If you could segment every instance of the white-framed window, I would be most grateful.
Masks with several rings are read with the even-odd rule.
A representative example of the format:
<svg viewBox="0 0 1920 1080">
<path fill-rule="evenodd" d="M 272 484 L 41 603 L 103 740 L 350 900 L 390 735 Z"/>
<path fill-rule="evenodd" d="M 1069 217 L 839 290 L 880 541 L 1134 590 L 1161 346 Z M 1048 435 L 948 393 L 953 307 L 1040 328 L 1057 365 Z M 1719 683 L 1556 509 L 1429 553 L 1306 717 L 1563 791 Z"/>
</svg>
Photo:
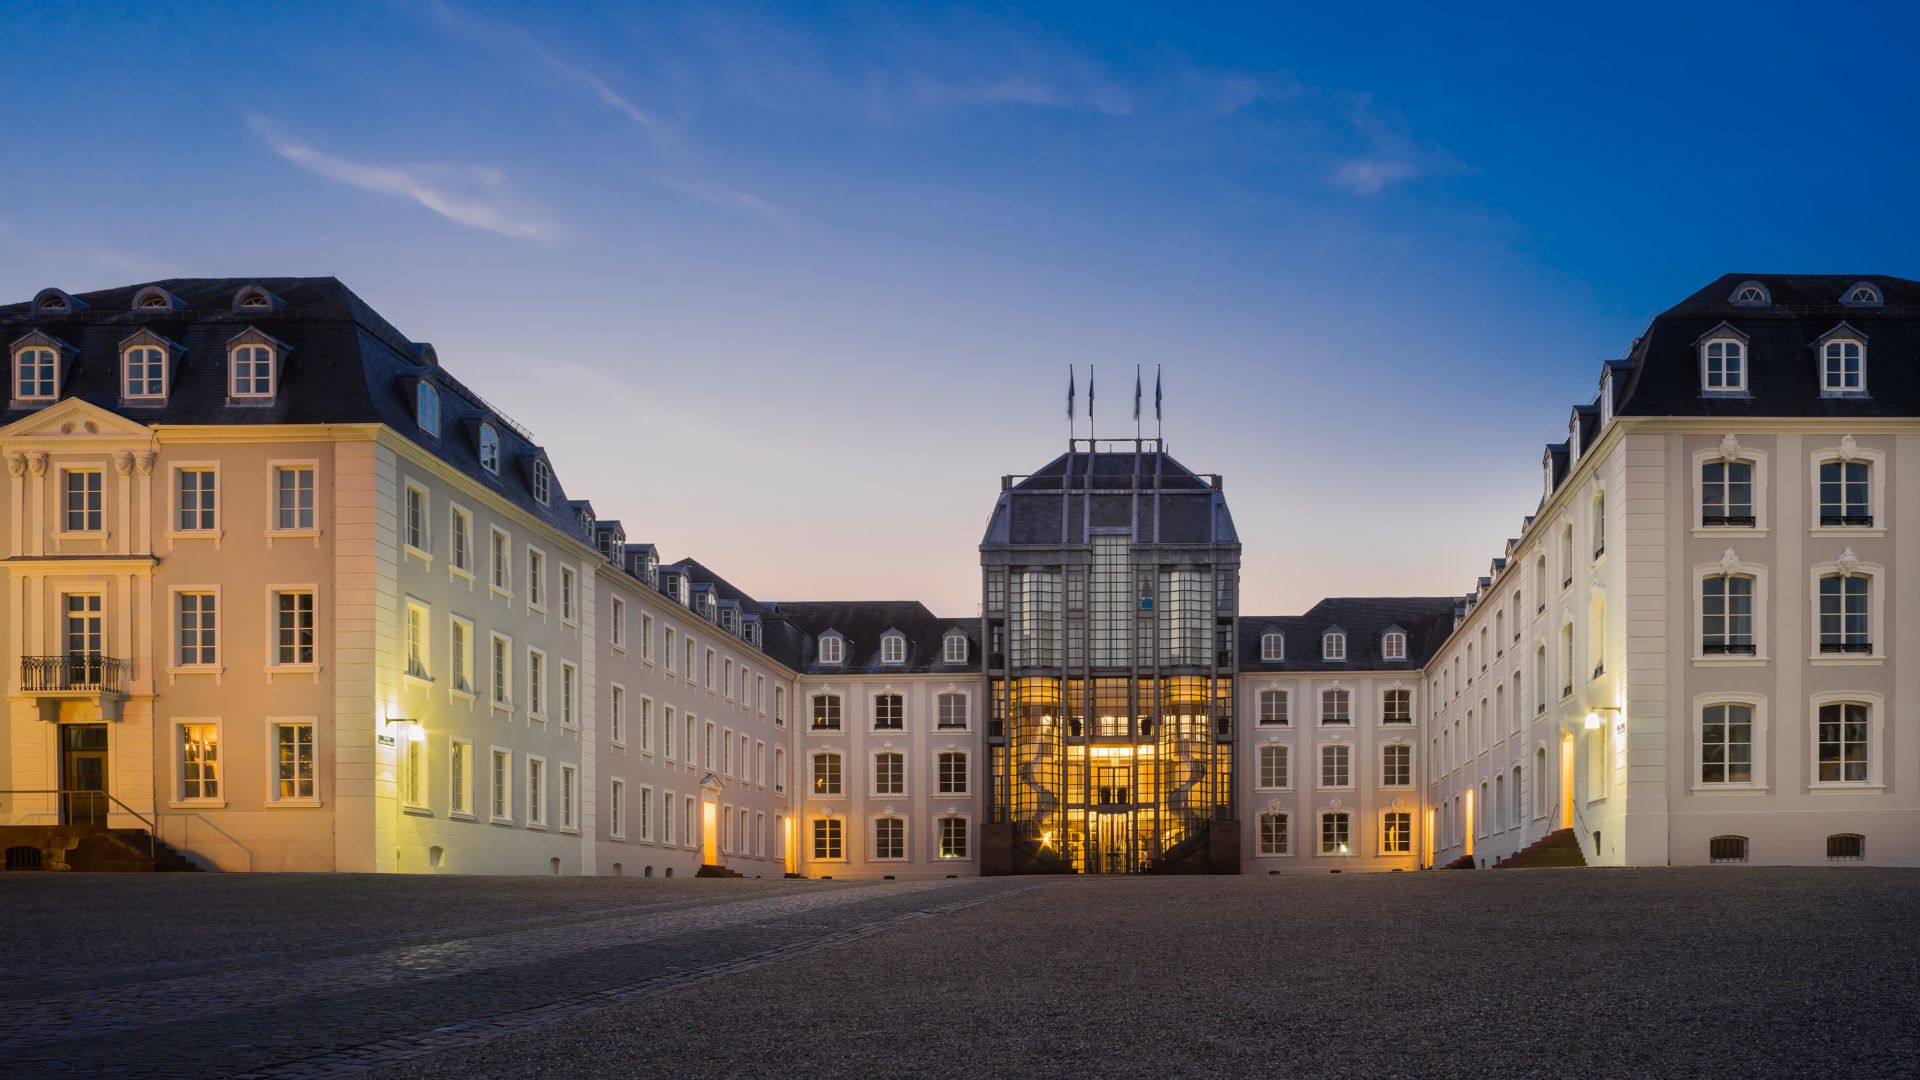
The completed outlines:
<svg viewBox="0 0 1920 1080">
<path fill-rule="evenodd" d="M 937 729 L 964 730 L 969 726 L 969 702 L 966 694 L 955 691 L 939 693 L 936 698 L 937 714 Z"/>
<path fill-rule="evenodd" d="M 526 826 L 544 828 L 547 823 L 545 758 L 528 754 L 526 761 L 525 787 L 526 797 Z"/>
<path fill-rule="evenodd" d="M 528 710 L 530 718 L 543 721 L 547 718 L 545 697 L 546 681 L 546 654 L 542 650 L 529 648 L 527 658 L 527 692 Z"/>
<path fill-rule="evenodd" d="M 652 615 L 643 611 L 640 618 L 639 641 L 639 653 L 643 661 L 652 662 L 654 655 L 653 643 L 654 635 L 654 621 Z"/>
<path fill-rule="evenodd" d="M 178 532 L 208 533 L 219 529 L 218 515 L 217 470 L 214 466 L 183 466 L 174 468 L 175 527 Z"/>
<path fill-rule="evenodd" d="M 845 857 L 842 819 L 831 817 L 815 818 L 812 823 L 813 857 L 814 861 L 843 861 Z"/>
<path fill-rule="evenodd" d="M 490 700 L 494 706 L 508 709 L 512 707 L 511 689 L 512 651 L 512 639 L 496 633 L 491 635 L 490 654 Z"/>
<path fill-rule="evenodd" d="M 838 796 L 844 794 L 843 785 L 842 756 L 838 751 L 817 751 L 812 756 L 812 794 L 816 796 Z"/>
<path fill-rule="evenodd" d="M 64 531 L 71 533 L 96 533 L 104 530 L 103 505 L 103 470 L 71 468 L 62 470 Z"/>
<path fill-rule="evenodd" d="M 1322 638 L 1323 652 L 1323 661 L 1344 661 L 1347 655 L 1346 648 L 1346 636 L 1344 632 L 1331 630 L 1324 633 Z"/>
<path fill-rule="evenodd" d="M 1384 724 L 1411 724 L 1413 720 L 1411 690 L 1404 688 L 1391 688 L 1382 693 L 1381 719 Z"/>
<path fill-rule="evenodd" d="M 877 731 L 903 731 L 905 726 L 904 721 L 904 695 L 897 693 L 883 693 L 873 697 L 873 728 Z"/>
<path fill-rule="evenodd" d="M 1382 746 L 1381 761 L 1381 787 L 1411 787 L 1413 783 L 1412 760 L 1412 745 L 1407 743 L 1389 743 Z"/>
<path fill-rule="evenodd" d="M 1705 656 L 1757 656 L 1756 617 L 1758 588 L 1754 574 L 1737 571 L 1709 572 L 1700 579 L 1701 654 Z"/>
<path fill-rule="evenodd" d="M 312 531 L 316 526 L 315 503 L 315 468 L 309 465 L 275 465 L 273 470 L 275 514 L 274 527 L 276 531 Z"/>
<path fill-rule="evenodd" d="M 654 822 L 653 817 L 654 789 L 650 786 L 641 786 L 637 809 L 638 838 L 650 842 L 654 840 Z M 672 840 L 668 836 L 667 843 Z"/>
<path fill-rule="evenodd" d="M 842 726 L 842 712 L 840 695 L 833 693 L 821 693 L 811 696 L 812 717 L 812 729 L 818 731 L 839 731 Z"/>
<path fill-rule="evenodd" d="M 1258 724 L 1262 726 L 1288 726 L 1290 722 L 1290 691 L 1279 688 L 1270 688 L 1259 691 L 1258 702 Z"/>
<path fill-rule="evenodd" d="M 223 802 L 220 725 L 218 721 L 183 720 L 175 724 L 176 781 L 175 798 L 178 803 L 218 803 Z"/>
<path fill-rule="evenodd" d="M 1765 286 L 1756 281 L 1747 281 L 1738 286 L 1729 301 L 1735 305 L 1748 306 L 1763 306 L 1770 303 L 1770 295 Z"/>
<path fill-rule="evenodd" d="M 787 774 L 785 749 L 775 746 L 774 753 L 774 791 L 783 793 L 786 789 Z"/>
<path fill-rule="evenodd" d="M 1326 789 L 1342 789 L 1353 787 L 1352 766 L 1352 747 L 1346 743 L 1324 744 L 1321 748 L 1321 764 L 1320 787 Z"/>
<path fill-rule="evenodd" d="M 843 662 L 844 652 L 844 642 L 842 638 L 832 635 L 828 635 L 820 638 L 818 645 L 819 664 L 839 664 Z"/>
<path fill-rule="evenodd" d="M 936 793 L 946 795 L 964 795 L 969 793 L 969 754 L 963 750 L 940 750 L 936 756 Z"/>
<path fill-rule="evenodd" d="M 511 542 L 509 535 L 504 531 L 496 527 L 490 530 L 490 590 L 503 595 L 511 597 L 511 560 L 510 556 Z"/>
<path fill-rule="evenodd" d="M 1382 652 L 1383 658 L 1388 661 L 1403 661 L 1407 659 L 1407 640 L 1405 632 L 1398 630 L 1390 630 L 1383 636 Z"/>
<path fill-rule="evenodd" d="M 470 512 L 456 504 L 450 504 L 450 539 L 449 568 L 471 581 L 473 577 L 473 520 Z"/>
<path fill-rule="evenodd" d="M 166 350 L 156 345 L 144 344 L 127 347 L 122 353 L 122 398 L 129 401 L 149 401 L 164 400 L 167 395 L 166 379 L 168 354 Z"/>
<path fill-rule="evenodd" d="M 1875 578 L 1868 573 L 1839 571 L 1820 575 L 1817 588 L 1818 649 L 1821 654 L 1872 654 L 1874 650 L 1873 587 Z"/>
<path fill-rule="evenodd" d="M 578 725 L 578 697 L 579 671 L 576 665 L 564 661 L 561 665 L 561 702 L 562 706 L 561 719 L 563 726 L 572 727 Z"/>
<path fill-rule="evenodd" d="M 873 839 L 872 858 L 878 861 L 899 861 L 906 859 L 906 821 L 898 816 L 885 815 L 873 819 Z"/>
<path fill-rule="evenodd" d="M 1868 282 L 1860 282 L 1849 288 L 1842 303 L 1851 306 L 1879 306 L 1882 302 L 1882 297 L 1877 287 Z"/>
<path fill-rule="evenodd" d="M 627 810 L 624 780 L 610 777 L 609 786 L 609 834 L 612 839 L 622 840 L 626 838 L 626 822 Z M 648 792 L 642 789 L 643 805 Z"/>
<path fill-rule="evenodd" d="M 544 459 L 536 459 L 533 464 L 532 473 L 533 479 L 532 486 L 533 494 L 536 500 L 543 505 L 549 505 L 551 496 L 551 469 Z"/>
<path fill-rule="evenodd" d="M 450 690 L 471 697 L 475 692 L 473 677 L 473 626 L 471 622 L 458 616 L 449 616 L 449 654 L 451 679 Z"/>
<path fill-rule="evenodd" d="M 1412 813 L 1407 811 L 1389 810 L 1382 813 L 1381 820 L 1381 854 L 1409 854 L 1412 850 Z"/>
<path fill-rule="evenodd" d="M 175 592 L 175 614 L 176 644 L 174 660 L 177 667 L 215 667 L 219 664 L 218 630 L 219 603 L 217 589 L 183 589 Z"/>
<path fill-rule="evenodd" d="M 1866 392 L 1865 346 L 1863 342 L 1849 339 L 1828 340 L 1822 345 L 1821 382 L 1822 393 L 1826 395 L 1860 395 Z"/>
<path fill-rule="evenodd" d="M 936 822 L 937 838 L 937 857 L 941 859 L 965 859 L 969 857 L 969 832 L 967 818 L 949 815 L 938 818 Z"/>
<path fill-rule="evenodd" d="M 1352 721 L 1352 691 L 1344 688 L 1331 688 L 1321 691 L 1321 702 L 1320 723 L 1324 725 L 1350 725 Z"/>
<path fill-rule="evenodd" d="M 1812 780 L 1815 786 L 1876 787 L 1882 783 L 1878 749 L 1881 743 L 1880 700 L 1877 695 L 1838 692 L 1818 695 L 1813 699 L 1814 722 L 1811 734 L 1814 765 Z"/>
<path fill-rule="evenodd" d="M 512 808 L 511 789 L 512 773 L 511 752 L 494 746 L 490 753 L 489 796 L 489 811 L 491 820 L 498 823 L 506 823 L 512 821 Z"/>
<path fill-rule="evenodd" d="M 653 734 L 654 718 L 654 702 L 650 697 L 641 696 L 638 718 L 638 748 L 645 753 L 653 752 L 655 743 Z"/>
<path fill-rule="evenodd" d="M 275 392 L 275 364 L 274 349 L 263 344 L 240 344 L 230 350 L 229 374 L 229 397 L 238 400 L 252 400 L 271 399 Z"/>
<path fill-rule="evenodd" d="M 662 705 L 661 748 L 662 756 L 670 761 L 675 759 L 675 740 L 678 727 L 676 723 L 676 711 L 672 705 Z M 688 763 L 692 764 L 690 746 L 687 750 L 688 756 Z"/>
<path fill-rule="evenodd" d="M 544 554 L 540 549 L 528 547 L 528 562 L 527 601 L 530 608 L 543 611 L 545 607 L 544 582 Z"/>
<path fill-rule="evenodd" d="M 1290 748 L 1285 744 L 1267 743 L 1259 746 L 1257 752 L 1257 763 L 1256 786 L 1263 790 L 1286 790 L 1291 788 L 1290 765 Z"/>
<path fill-rule="evenodd" d="M 1258 853 L 1262 856 L 1284 856 L 1290 854 L 1289 815 L 1284 811 L 1268 810 L 1260 812 L 1258 820 Z"/>
<path fill-rule="evenodd" d="M 429 499 L 425 488 L 410 481 L 405 486 L 405 545 L 423 555 L 429 554 L 431 542 L 428 527 Z"/>
<path fill-rule="evenodd" d="M 1819 461 L 1817 471 L 1818 525 L 1823 528 L 1846 527 L 1870 527 L 1874 525 L 1875 479 L 1874 461 L 1867 458 L 1844 459 L 1836 457 Z"/>
<path fill-rule="evenodd" d="M 416 399 L 416 422 L 421 430 L 436 437 L 440 434 L 440 398 L 438 390 L 429 383 L 423 381 L 417 384 Z"/>
<path fill-rule="evenodd" d="M 1285 660 L 1284 634 L 1277 632 L 1271 631 L 1263 634 L 1261 638 L 1261 661 L 1266 662 L 1280 662 Z"/>
<path fill-rule="evenodd" d="M 312 589 L 275 589 L 270 592 L 274 635 L 270 650 L 273 666 L 311 666 L 316 662 L 317 596 Z"/>
<path fill-rule="evenodd" d="M 900 634 L 887 634 L 882 637 L 881 644 L 881 659 L 883 664 L 904 664 L 906 657 L 906 639 Z"/>
<path fill-rule="evenodd" d="M 625 688 L 619 684 L 611 684 L 609 688 L 609 732 L 610 742 L 615 746 L 626 746 L 625 698 Z"/>
<path fill-rule="evenodd" d="M 56 400 L 58 396 L 60 365 L 58 352 L 53 348 L 33 346 L 16 350 L 14 357 L 13 399 L 22 402 Z"/>
<path fill-rule="evenodd" d="M 427 735 L 416 723 L 408 727 L 397 747 L 401 802 L 410 810 L 426 810 L 428 801 L 428 783 L 426 773 Z"/>
<path fill-rule="evenodd" d="M 1755 784 L 1755 704 L 1749 701 L 1715 701 L 1701 707 L 1698 738 L 1699 766 L 1698 781 L 1702 786 L 1751 785 Z"/>
<path fill-rule="evenodd" d="M 1706 527 L 1753 527 L 1756 523 L 1754 508 L 1754 462 L 1747 460 L 1709 460 L 1701 466 L 1701 526 Z"/>
<path fill-rule="evenodd" d="M 315 724 L 308 720 L 275 720 L 268 723 L 271 742 L 271 779 L 269 797 L 272 802 L 282 804 L 317 802 L 317 759 L 315 741 Z"/>
<path fill-rule="evenodd" d="M 1731 337 L 1721 337 L 1708 340 L 1701 346 L 1702 390 L 1709 394 L 1739 395 L 1747 392 L 1746 344 L 1742 341 Z"/>
<path fill-rule="evenodd" d="M 663 790 L 661 795 L 660 812 L 660 842 L 664 845 L 673 845 L 676 841 L 675 816 L 676 798 L 675 793 L 670 790 Z M 691 830 L 690 824 L 687 828 Z"/>
<path fill-rule="evenodd" d="M 1319 851 L 1320 855 L 1341 856 L 1351 855 L 1352 849 L 1351 814 L 1345 811 L 1327 811 L 1320 814 L 1321 835 Z"/>
<path fill-rule="evenodd" d="M 562 764 L 560 770 L 561 785 L 560 796 L 561 816 L 560 825 L 561 831 L 577 831 L 579 818 L 579 798 L 578 767 L 570 764 Z"/>
<path fill-rule="evenodd" d="M 498 474 L 500 468 L 501 442 L 497 429 L 490 422 L 483 422 L 479 429 L 478 452 L 479 463 L 490 473 Z"/>
<path fill-rule="evenodd" d="M 735 761 L 732 750 L 733 738 L 733 733 L 731 728 L 722 729 L 720 736 L 719 750 L 721 758 L 719 771 L 729 778 L 735 775 L 734 771 Z M 711 736 L 711 724 L 709 733 Z"/>
<path fill-rule="evenodd" d="M 423 603 L 408 601 L 405 606 L 406 649 L 405 674 L 410 677 L 423 680 L 430 679 L 428 660 L 430 654 L 429 625 L 430 611 Z"/>
<path fill-rule="evenodd" d="M 967 662 L 968 654 L 968 640 L 964 635 L 957 633 L 950 633 L 943 639 L 943 659 L 946 664 L 963 664 Z"/>
<path fill-rule="evenodd" d="M 626 602 L 619 596 L 610 597 L 610 623 L 609 641 L 612 647 L 621 651 L 626 651 Z"/>
<path fill-rule="evenodd" d="M 1591 525 L 1593 552 L 1593 558 L 1598 559 L 1604 554 L 1606 543 L 1606 506 L 1604 488 L 1595 492 L 1591 506 Z"/>
<path fill-rule="evenodd" d="M 705 690 L 711 692 L 716 690 L 717 656 L 716 651 L 711 648 L 706 648 L 703 655 L 704 663 L 702 670 L 702 684 Z"/>
<path fill-rule="evenodd" d="M 563 622 L 571 623 L 577 620 L 577 575 L 575 569 L 562 565 L 559 576 L 561 611 L 560 616 Z"/>
<path fill-rule="evenodd" d="M 877 751 L 872 758 L 872 794 L 878 796 L 902 796 L 906 794 L 905 766 L 905 755 L 898 751 Z"/>
</svg>

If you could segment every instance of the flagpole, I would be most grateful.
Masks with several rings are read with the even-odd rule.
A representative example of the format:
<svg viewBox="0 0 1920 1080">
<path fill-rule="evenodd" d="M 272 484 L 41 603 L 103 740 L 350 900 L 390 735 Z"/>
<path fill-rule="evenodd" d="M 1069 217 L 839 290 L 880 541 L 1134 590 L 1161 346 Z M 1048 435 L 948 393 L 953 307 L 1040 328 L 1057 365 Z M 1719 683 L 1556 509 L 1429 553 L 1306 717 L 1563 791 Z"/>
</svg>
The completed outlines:
<svg viewBox="0 0 1920 1080">
<path fill-rule="evenodd" d="M 1162 444 L 1157 448 L 1164 451 L 1163 438 L 1162 385 L 1161 365 L 1156 364 L 1156 395 L 1155 402 L 1156 424 L 1156 442 Z"/>
</svg>

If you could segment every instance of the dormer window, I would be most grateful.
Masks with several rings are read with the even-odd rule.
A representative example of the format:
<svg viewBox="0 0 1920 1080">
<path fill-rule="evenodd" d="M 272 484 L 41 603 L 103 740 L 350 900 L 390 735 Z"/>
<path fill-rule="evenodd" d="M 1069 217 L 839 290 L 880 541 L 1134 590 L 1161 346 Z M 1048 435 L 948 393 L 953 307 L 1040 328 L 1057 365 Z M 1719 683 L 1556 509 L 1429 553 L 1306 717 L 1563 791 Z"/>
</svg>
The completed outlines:
<svg viewBox="0 0 1920 1080">
<path fill-rule="evenodd" d="M 881 638 L 881 661 L 885 664 L 904 664 L 906 657 L 906 641 L 903 635 L 897 634 L 887 634 Z"/>
<path fill-rule="evenodd" d="M 122 397 L 127 400 L 165 400 L 166 393 L 167 351 L 157 345 L 133 345 L 123 351 L 123 370 Z"/>
<path fill-rule="evenodd" d="M 1266 662 L 1282 662 L 1285 658 L 1284 635 L 1278 632 L 1266 632 L 1261 639 L 1261 661 Z"/>
<path fill-rule="evenodd" d="M 16 350 L 14 357 L 13 399 L 17 401 L 52 401 L 57 398 L 60 368 L 60 354 L 51 347 L 31 346 Z"/>
<path fill-rule="evenodd" d="M 1330 630 L 1323 633 L 1322 643 L 1323 649 L 1323 660 L 1330 661 L 1345 661 L 1347 657 L 1347 647 L 1346 634 L 1339 630 Z"/>
<path fill-rule="evenodd" d="M 1848 306 L 1880 306 L 1883 302 L 1882 294 L 1876 286 L 1869 282 L 1859 282 L 1849 288 L 1845 296 L 1843 303 Z"/>
<path fill-rule="evenodd" d="M 235 310 L 245 310 L 252 311 L 273 309 L 281 306 L 279 299 L 259 285 L 248 285 L 237 291 L 232 305 Z"/>
<path fill-rule="evenodd" d="M 418 384 L 416 392 L 416 420 L 420 429 L 431 435 L 438 436 L 440 432 L 440 397 L 437 388 L 423 381 Z"/>
<path fill-rule="evenodd" d="M 819 663 L 836 665 L 844 662 L 844 640 L 837 636 L 825 636 L 820 639 L 818 646 L 818 653 Z"/>
<path fill-rule="evenodd" d="M 262 344 L 241 344 L 233 347 L 230 353 L 230 374 L 229 397 L 238 400 L 271 400 L 275 393 L 275 357 L 273 347 Z"/>
<path fill-rule="evenodd" d="M 1832 395 L 1856 395 L 1865 393 L 1864 362 L 1864 346 L 1859 340 L 1837 339 L 1822 344 L 1822 393 Z"/>
<path fill-rule="evenodd" d="M 1770 295 L 1765 286 L 1756 281 L 1747 281 L 1737 287 L 1729 302 L 1742 306 L 1766 306 L 1770 304 Z"/>
<path fill-rule="evenodd" d="M 170 310 L 186 306 L 165 289 L 156 285 L 150 285 L 138 291 L 133 299 L 132 308 L 136 311 Z"/>
<path fill-rule="evenodd" d="M 1386 631 L 1383 637 L 1382 644 L 1382 657 L 1388 661 L 1405 661 L 1407 657 L 1407 641 L 1405 632 L 1397 629 Z"/>
<path fill-rule="evenodd" d="M 1569 425 L 1569 436 L 1567 442 L 1569 467 L 1570 471 L 1578 459 L 1580 452 L 1580 426 L 1577 414 Z"/>
<path fill-rule="evenodd" d="M 70 313 L 86 309 L 87 305 L 62 290 L 55 288 L 48 288 L 40 291 L 34 298 L 33 309 L 43 313 Z"/>
<path fill-rule="evenodd" d="M 549 504 L 551 495 L 551 469 L 544 460 L 536 460 L 533 465 L 532 476 L 532 483 L 533 495 L 538 502 L 544 505 Z"/>
<path fill-rule="evenodd" d="M 1599 429 L 1603 431 L 1611 421 L 1613 416 L 1613 376 L 1610 369 L 1603 377 L 1600 390 L 1599 401 L 1600 414 L 1599 419 Z"/>
<path fill-rule="evenodd" d="M 1745 343 L 1733 338 L 1715 338 L 1703 343 L 1701 355 L 1703 391 L 1708 393 L 1741 394 L 1747 392 Z"/>
<path fill-rule="evenodd" d="M 489 423 L 482 423 L 480 427 L 478 454 L 480 464 L 490 472 L 497 474 L 499 470 L 501 445 L 497 430 Z"/>
<path fill-rule="evenodd" d="M 963 634 L 953 633 L 946 636 L 943 643 L 943 661 L 950 664 L 961 664 L 967 661 L 967 639 Z"/>
<path fill-rule="evenodd" d="M 747 621 L 743 626 L 743 636 L 747 643 L 756 648 L 761 647 L 761 627 L 757 621 Z"/>
</svg>

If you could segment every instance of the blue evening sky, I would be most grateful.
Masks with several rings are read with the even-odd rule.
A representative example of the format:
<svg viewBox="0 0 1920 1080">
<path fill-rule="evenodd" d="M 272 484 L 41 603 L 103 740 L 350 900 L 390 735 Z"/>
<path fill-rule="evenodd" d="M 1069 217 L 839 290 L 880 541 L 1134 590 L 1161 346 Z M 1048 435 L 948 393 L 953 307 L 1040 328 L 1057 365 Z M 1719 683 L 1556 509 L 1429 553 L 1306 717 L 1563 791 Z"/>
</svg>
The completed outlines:
<svg viewBox="0 0 1920 1080">
<path fill-rule="evenodd" d="M 766 599 L 920 597 L 944 614 L 971 614 L 978 592 L 975 546 L 1002 473 L 1032 471 L 1063 449 L 1067 365 L 1097 365 L 1102 435 L 1129 436 L 1133 366 L 1165 366 L 1168 446 L 1193 469 L 1222 473 L 1246 545 L 1245 610 L 1290 613 L 1327 594 L 1464 592 L 1536 502 L 1538 452 L 1652 315 L 1726 271 L 1916 275 L 1914 9 L 1875 5 L 1536 5 L 1468 12 L 1446 5 L 956 7 L 498 4 L 406 1 L 389 4 L 0 4 L 8 43 L 0 90 L 9 130 L 0 175 L 0 298 L 14 303 L 51 284 L 76 292 L 168 276 L 336 275 L 544 441 L 570 490 L 674 557 L 691 553 Z"/>
</svg>

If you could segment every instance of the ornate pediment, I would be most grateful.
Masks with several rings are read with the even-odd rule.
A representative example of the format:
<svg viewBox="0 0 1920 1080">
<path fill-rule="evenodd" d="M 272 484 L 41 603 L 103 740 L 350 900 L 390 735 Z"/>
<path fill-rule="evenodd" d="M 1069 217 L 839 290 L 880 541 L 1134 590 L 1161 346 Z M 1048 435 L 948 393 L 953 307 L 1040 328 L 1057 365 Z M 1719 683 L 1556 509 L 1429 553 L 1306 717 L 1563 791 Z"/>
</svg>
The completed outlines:
<svg viewBox="0 0 1920 1080">
<path fill-rule="evenodd" d="M 154 435 L 151 428 L 77 398 L 66 398 L 0 429 L 0 442 L 40 441 L 77 443 L 90 441 L 129 442 L 149 443 Z"/>
</svg>

